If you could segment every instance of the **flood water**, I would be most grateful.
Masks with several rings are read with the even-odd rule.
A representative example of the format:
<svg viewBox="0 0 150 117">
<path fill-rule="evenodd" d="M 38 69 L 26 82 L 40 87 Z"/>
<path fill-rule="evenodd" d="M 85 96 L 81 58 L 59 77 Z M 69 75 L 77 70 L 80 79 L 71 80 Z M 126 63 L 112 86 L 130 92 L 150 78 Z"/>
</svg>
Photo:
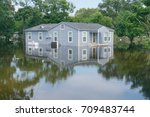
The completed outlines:
<svg viewBox="0 0 150 117">
<path fill-rule="evenodd" d="M 106 56 L 101 54 L 97 55 L 97 50 L 99 54 L 102 49 L 101 48 L 91 49 L 83 51 L 79 51 L 79 49 L 73 48 L 66 52 L 66 48 L 65 48 L 60 50 L 54 50 L 54 58 L 50 58 L 27 56 L 23 55 L 23 51 L 17 50 L 14 54 L 8 55 L 0 55 L 0 99 L 29 99 L 33 100 L 38 99 L 63 99 L 72 100 L 101 99 L 112 99 L 110 100 L 119 99 L 119 100 L 126 99 L 135 99 L 133 100 L 142 99 L 150 99 L 150 53 L 135 51 L 129 52 L 114 51 L 114 54 L 111 56 Z M 79 56 L 82 52 L 81 60 Z M 65 54 L 68 53 L 69 55 Z"/>
</svg>

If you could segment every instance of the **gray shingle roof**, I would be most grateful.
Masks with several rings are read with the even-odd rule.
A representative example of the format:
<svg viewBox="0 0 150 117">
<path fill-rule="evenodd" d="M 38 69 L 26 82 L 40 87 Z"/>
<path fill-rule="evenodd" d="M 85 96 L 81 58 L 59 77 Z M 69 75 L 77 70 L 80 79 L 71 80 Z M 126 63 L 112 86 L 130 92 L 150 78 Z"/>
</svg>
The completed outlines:
<svg viewBox="0 0 150 117">
<path fill-rule="evenodd" d="M 29 28 L 24 31 L 46 31 L 51 29 L 61 24 L 64 24 L 76 29 L 81 30 L 85 30 L 96 31 L 100 28 L 104 26 L 96 23 L 82 23 L 68 22 L 62 22 L 58 24 L 43 24 L 30 28 Z M 113 29 L 106 27 L 110 30 L 113 31 Z"/>
<path fill-rule="evenodd" d="M 37 26 L 35 26 L 27 29 L 24 31 L 42 31 L 40 30 L 46 31 L 56 26 L 57 25 L 59 24 L 42 24 Z"/>
<path fill-rule="evenodd" d="M 102 27 L 102 25 L 94 23 L 80 23 L 68 22 L 64 22 L 65 24 L 80 30 L 97 30 Z"/>
</svg>

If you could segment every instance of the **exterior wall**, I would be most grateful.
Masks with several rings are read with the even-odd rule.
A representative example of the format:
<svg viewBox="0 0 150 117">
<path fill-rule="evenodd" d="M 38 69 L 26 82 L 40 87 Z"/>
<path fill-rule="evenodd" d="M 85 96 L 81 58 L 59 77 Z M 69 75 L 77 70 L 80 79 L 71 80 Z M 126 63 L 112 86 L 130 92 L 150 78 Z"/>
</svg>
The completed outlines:
<svg viewBox="0 0 150 117">
<path fill-rule="evenodd" d="M 78 59 L 79 63 L 81 61 L 86 61 L 90 60 L 90 48 L 87 46 L 79 46 L 78 49 L 79 50 L 78 53 Z M 86 51 L 86 55 L 83 54 L 83 51 Z"/>
<path fill-rule="evenodd" d="M 62 47 L 58 48 L 58 57 L 56 57 L 58 58 L 54 57 L 54 53 L 53 52 L 48 55 L 48 59 L 49 58 L 53 61 L 59 65 L 63 66 L 67 66 L 73 64 L 73 63 L 77 63 L 78 61 L 78 51 L 76 50 L 78 50 L 77 46 L 60 46 Z M 73 58 L 69 59 L 68 51 L 71 50 L 72 50 L 73 54 L 72 53 L 72 57 Z"/>
<path fill-rule="evenodd" d="M 52 35 L 52 40 L 50 41 L 53 41 L 53 32 L 56 31 L 58 32 L 58 44 L 64 45 L 67 46 L 78 46 L 78 30 L 73 28 L 66 25 L 65 25 L 64 29 L 61 29 L 61 24 L 56 27 L 52 29 L 48 32 L 48 35 Z M 68 32 L 71 31 L 73 32 L 73 41 L 72 42 L 68 42 Z"/>
<path fill-rule="evenodd" d="M 90 36 L 90 32 L 86 30 L 80 30 L 79 33 L 79 38 L 78 36 L 79 41 L 79 45 L 77 46 L 88 46 L 91 41 Z M 87 41 L 85 42 L 82 41 L 82 32 L 87 32 Z"/>
<path fill-rule="evenodd" d="M 98 59 L 108 58 L 112 58 L 114 54 L 114 50 L 113 45 L 108 45 L 110 46 L 100 47 L 99 46 L 100 51 L 99 49 L 99 56 L 100 58 Z"/>
<path fill-rule="evenodd" d="M 92 42 L 92 37 L 91 32 L 90 32 L 86 30 L 78 30 L 69 26 L 65 24 L 64 25 L 64 29 L 61 29 L 61 24 L 48 31 L 37 31 L 31 32 L 32 34 L 32 39 L 30 40 L 28 40 L 28 32 L 25 32 L 26 42 L 25 47 L 26 45 L 26 52 L 27 54 L 29 50 L 27 49 L 32 48 L 32 54 L 30 54 L 34 56 L 48 57 L 52 58 L 51 56 L 55 56 L 53 55 L 54 53 L 56 57 L 58 53 L 58 57 L 53 58 L 55 59 L 56 60 L 62 57 L 59 56 L 62 56 L 59 51 L 60 51 L 61 46 L 64 46 L 72 48 L 73 52 L 73 55 L 76 55 L 78 59 L 78 60 L 82 60 L 82 50 L 87 50 L 87 59 L 91 58 L 90 57 L 89 52 L 90 54 L 90 51 L 87 46 Z M 105 44 L 110 45 L 110 48 L 113 48 L 113 37 L 111 38 L 109 42 L 104 40 L 105 34 L 106 32 L 110 32 L 108 28 L 104 27 L 103 27 L 98 30 L 98 36 L 97 34 L 99 40 L 95 41 L 98 43 L 99 41 L 99 44 Z M 51 42 L 55 41 L 54 40 L 54 32 L 58 32 L 58 45 L 60 45 L 57 50 L 51 49 Z M 71 31 L 73 32 L 73 40 L 72 42 L 68 42 L 68 32 Z M 87 34 L 87 41 L 85 42 L 83 42 L 83 37 L 82 32 L 86 32 Z M 38 40 L 38 33 L 41 32 L 43 33 L 43 38 L 42 40 Z M 106 55 L 107 54 L 102 54 L 105 49 L 104 47 L 104 50 L 102 49 L 99 50 L 102 57 L 102 58 L 104 57 L 105 59 Z M 38 48 L 33 48 L 33 45 L 30 44 L 34 42 L 34 43 L 38 43 Z M 64 56 L 68 57 L 68 50 L 62 48 L 66 54 L 66 55 L 63 53 Z M 39 48 L 42 48 L 42 55 L 39 55 Z M 74 53 L 76 47 L 77 51 L 77 53 Z M 111 49 L 111 53 L 113 54 L 113 49 Z M 113 31 L 112 34 L 114 33 Z"/>
<path fill-rule="evenodd" d="M 99 32 L 100 44 L 104 44 L 113 45 L 114 32 L 109 30 L 108 28 L 104 27 L 101 28 L 97 31 Z M 110 33 L 111 31 L 113 35 L 112 36 L 110 40 L 111 41 L 106 41 L 104 40 L 105 34 L 106 32 Z"/>
<path fill-rule="evenodd" d="M 32 34 L 32 38 L 30 41 L 28 38 L 28 32 L 25 32 L 26 42 L 25 40 L 26 45 L 25 43 L 26 49 L 26 53 L 28 53 L 28 48 L 32 48 L 32 55 L 34 55 L 39 56 L 39 48 L 42 48 L 43 52 L 43 55 L 40 56 L 45 56 L 47 55 L 46 49 L 47 51 L 47 47 L 51 44 L 49 43 L 48 43 L 46 38 L 48 37 L 48 33 L 45 31 L 42 32 L 43 31 L 37 31 L 35 32 L 31 32 Z M 38 40 L 38 33 L 40 32 L 44 33 L 43 34 L 43 39 L 42 40 Z M 30 43 L 38 43 L 38 48 L 34 48 L 34 46 Z"/>
</svg>

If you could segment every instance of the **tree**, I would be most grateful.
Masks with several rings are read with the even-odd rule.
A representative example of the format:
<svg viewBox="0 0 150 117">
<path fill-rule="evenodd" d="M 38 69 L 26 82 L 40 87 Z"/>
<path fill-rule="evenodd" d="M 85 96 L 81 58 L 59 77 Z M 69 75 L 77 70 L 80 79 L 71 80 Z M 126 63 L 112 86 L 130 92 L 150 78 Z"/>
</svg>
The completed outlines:
<svg viewBox="0 0 150 117">
<path fill-rule="evenodd" d="M 14 23 L 13 10 L 14 10 L 9 0 L 0 0 L 0 49 L 7 49 L 5 48 L 11 45 L 11 42 L 9 40 L 12 35 L 14 31 Z"/>
<path fill-rule="evenodd" d="M 98 9 L 94 8 L 87 8 L 89 9 L 81 8 L 83 9 L 79 9 L 75 14 L 75 16 L 74 21 L 77 22 L 84 22 L 91 23 L 89 22 L 96 23 L 97 23 L 111 27 L 112 27 L 112 19 L 110 17 L 102 15 L 102 14 Z"/>
<path fill-rule="evenodd" d="M 77 10 L 75 14 L 75 20 L 74 18 L 75 22 L 87 22 L 87 23 L 92 21 L 90 21 L 91 19 L 91 15 L 95 14 L 95 13 L 99 12 L 98 9 L 92 8 L 85 9 L 87 8 L 82 8 L 78 10 Z"/>
<path fill-rule="evenodd" d="M 116 20 L 116 32 L 118 36 L 126 36 L 130 39 L 130 43 L 132 46 L 134 38 L 141 35 L 142 34 L 144 30 L 140 23 L 139 23 L 137 18 L 137 14 L 133 13 L 129 11 L 122 11 L 124 12 L 120 12 Z"/>
<path fill-rule="evenodd" d="M 112 18 L 111 17 L 102 15 L 100 12 L 97 12 L 93 14 L 93 16 L 92 14 L 90 20 L 92 21 L 90 22 L 96 23 L 100 23 L 98 24 L 104 25 L 109 27 L 113 27 L 112 20 Z"/>
<path fill-rule="evenodd" d="M 41 13 L 42 12 L 44 16 L 44 22 L 47 23 L 57 23 L 63 21 L 64 21 L 69 17 L 69 13 L 73 12 L 74 7 L 72 3 L 68 2 L 65 0 L 34 0 L 34 3 L 37 8 L 40 9 Z"/>
<path fill-rule="evenodd" d="M 16 21 L 19 21 L 15 23 L 19 23 L 18 22 L 23 23 L 19 25 L 21 26 L 20 29 L 21 30 L 23 30 L 25 28 L 37 25 L 41 23 L 42 21 L 42 17 L 43 17 L 41 12 L 36 8 L 34 8 L 30 6 L 25 6 L 27 7 L 21 8 L 16 12 L 15 17 Z"/>
<path fill-rule="evenodd" d="M 131 89 L 140 87 L 141 90 L 140 91 L 146 99 L 150 99 L 150 84 L 149 86 L 150 78 L 150 74 L 149 69 L 150 71 L 150 65 L 149 63 L 150 59 L 148 54 L 144 52 L 140 51 L 128 51 L 124 52 L 116 51 L 115 54 L 115 59 L 112 60 L 105 65 L 100 67 L 98 71 L 98 72 L 102 74 L 104 78 L 108 79 L 106 80 L 114 79 L 125 80 L 126 83 L 130 83 L 131 85 Z"/>
<path fill-rule="evenodd" d="M 98 6 L 100 10 L 104 15 L 112 17 L 113 19 L 117 16 L 120 11 L 122 7 L 121 1 L 123 0 L 102 0 L 102 1 Z"/>
<path fill-rule="evenodd" d="M 143 0 L 143 4 L 146 6 L 144 7 L 138 12 L 140 17 L 141 17 L 141 22 L 144 26 L 145 27 L 145 31 L 150 38 L 150 1 L 148 0 Z"/>
</svg>

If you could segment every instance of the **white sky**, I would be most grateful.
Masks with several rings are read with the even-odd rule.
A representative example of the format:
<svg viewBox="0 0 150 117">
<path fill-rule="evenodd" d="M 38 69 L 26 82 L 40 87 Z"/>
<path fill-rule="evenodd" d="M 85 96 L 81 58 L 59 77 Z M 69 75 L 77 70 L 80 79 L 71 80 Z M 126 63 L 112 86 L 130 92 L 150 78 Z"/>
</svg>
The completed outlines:
<svg viewBox="0 0 150 117">
<path fill-rule="evenodd" d="M 73 3 L 76 8 L 75 7 L 74 13 L 77 9 L 78 10 L 81 8 L 96 8 L 101 1 L 102 0 L 66 0 Z"/>
</svg>

